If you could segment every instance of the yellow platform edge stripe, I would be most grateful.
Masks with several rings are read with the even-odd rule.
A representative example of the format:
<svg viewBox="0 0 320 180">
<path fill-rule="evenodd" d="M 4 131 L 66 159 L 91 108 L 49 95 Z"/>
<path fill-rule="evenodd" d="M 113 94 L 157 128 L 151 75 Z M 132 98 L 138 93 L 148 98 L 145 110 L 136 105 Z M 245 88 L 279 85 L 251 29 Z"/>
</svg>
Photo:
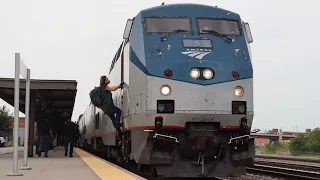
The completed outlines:
<svg viewBox="0 0 320 180">
<path fill-rule="evenodd" d="M 78 148 L 74 150 L 76 151 L 76 152 L 82 159 L 94 172 L 100 179 L 105 180 L 138 180 L 138 179 L 117 168 L 100 159 Z"/>
</svg>

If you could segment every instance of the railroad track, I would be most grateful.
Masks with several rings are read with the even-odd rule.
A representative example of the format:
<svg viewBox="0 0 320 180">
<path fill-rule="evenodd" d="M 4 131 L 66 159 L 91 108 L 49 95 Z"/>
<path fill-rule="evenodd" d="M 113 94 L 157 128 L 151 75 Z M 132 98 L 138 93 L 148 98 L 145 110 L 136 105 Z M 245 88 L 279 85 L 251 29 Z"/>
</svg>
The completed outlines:
<svg viewBox="0 0 320 180">
<path fill-rule="evenodd" d="M 255 164 L 262 165 L 272 166 L 279 167 L 294 169 L 302 170 L 307 171 L 320 172 L 320 166 L 309 165 L 301 164 L 296 164 L 280 162 L 265 161 L 259 160 L 257 161 L 256 159 Z"/>
<path fill-rule="evenodd" d="M 303 170 L 287 168 L 282 167 L 278 167 L 267 165 L 256 164 L 251 167 L 247 167 L 247 172 L 257 174 L 263 174 L 265 175 L 279 177 L 288 179 L 307 180 L 319 180 L 320 178 L 320 172 L 315 172 Z M 276 166 L 280 165 L 278 164 L 280 163 L 276 163 Z"/>
<path fill-rule="evenodd" d="M 315 158 L 301 157 L 289 156 L 285 156 L 269 155 L 255 155 L 255 158 L 271 159 L 284 160 L 298 161 L 305 162 L 320 163 L 320 158 Z"/>
</svg>

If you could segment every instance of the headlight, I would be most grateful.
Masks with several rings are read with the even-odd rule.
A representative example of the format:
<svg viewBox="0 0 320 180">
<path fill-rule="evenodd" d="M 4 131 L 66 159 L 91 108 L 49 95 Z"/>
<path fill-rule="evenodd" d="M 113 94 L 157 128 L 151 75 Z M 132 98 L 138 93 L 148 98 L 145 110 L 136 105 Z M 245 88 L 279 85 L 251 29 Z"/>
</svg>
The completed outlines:
<svg viewBox="0 0 320 180">
<path fill-rule="evenodd" d="M 167 96 L 171 94 L 171 87 L 168 85 L 165 85 L 161 86 L 160 90 L 161 94 Z"/>
<path fill-rule="evenodd" d="M 203 72 L 203 77 L 208 80 L 211 79 L 212 79 L 213 75 L 213 71 L 210 69 L 205 69 Z"/>
<path fill-rule="evenodd" d="M 200 71 L 198 69 L 194 68 L 190 70 L 190 76 L 195 79 L 199 78 L 200 75 Z"/>
<path fill-rule="evenodd" d="M 165 104 L 158 104 L 158 109 L 161 113 L 162 112 L 165 110 Z"/>
<path fill-rule="evenodd" d="M 157 100 L 157 113 L 174 113 L 174 100 Z"/>
<path fill-rule="evenodd" d="M 246 101 L 232 101 L 232 114 L 246 114 L 247 106 Z"/>
<path fill-rule="evenodd" d="M 239 97 L 243 96 L 244 91 L 242 87 L 241 86 L 237 86 L 234 91 L 235 96 Z"/>
<path fill-rule="evenodd" d="M 243 114 L 244 113 L 246 109 L 245 110 L 245 105 L 239 105 L 238 107 L 238 111 Z"/>
</svg>

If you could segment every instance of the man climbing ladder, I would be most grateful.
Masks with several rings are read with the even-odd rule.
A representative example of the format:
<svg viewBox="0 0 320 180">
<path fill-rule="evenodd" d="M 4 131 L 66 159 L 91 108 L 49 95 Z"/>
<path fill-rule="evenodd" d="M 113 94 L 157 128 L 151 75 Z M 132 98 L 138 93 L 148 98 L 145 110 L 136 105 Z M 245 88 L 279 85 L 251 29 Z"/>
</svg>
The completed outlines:
<svg viewBox="0 0 320 180">
<path fill-rule="evenodd" d="M 110 80 L 105 76 L 101 76 L 100 81 L 100 87 L 95 88 L 90 92 L 90 96 L 92 104 L 97 107 L 101 108 L 104 113 L 109 116 L 117 132 L 118 139 L 121 141 L 122 133 L 121 129 L 122 125 L 120 122 L 121 114 L 122 113 L 120 109 L 114 105 L 114 104 L 111 91 L 115 91 L 123 86 L 123 83 L 117 86 L 110 86 Z"/>
</svg>

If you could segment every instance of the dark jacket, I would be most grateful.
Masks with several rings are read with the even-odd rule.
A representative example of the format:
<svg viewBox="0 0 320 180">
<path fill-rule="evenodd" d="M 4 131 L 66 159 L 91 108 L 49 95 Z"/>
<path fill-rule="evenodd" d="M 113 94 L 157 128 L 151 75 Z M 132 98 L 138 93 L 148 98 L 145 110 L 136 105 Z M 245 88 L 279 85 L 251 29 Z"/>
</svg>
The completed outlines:
<svg viewBox="0 0 320 180">
<path fill-rule="evenodd" d="M 113 98 L 112 97 L 112 93 L 108 90 L 106 89 L 107 85 L 108 84 L 104 84 L 102 87 L 101 91 L 102 89 L 102 92 L 103 106 L 107 106 L 106 105 L 110 107 L 114 106 Z"/>
<path fill-rule="evenodd" d="M 37 123 L 37 124 L 39 132 L 39 135 L 42 136 L 46 136 L 50 135 L 50 131 L 51 127 L 48 119 L 42 119 L 42 121 L 41 119 L 39 123 Z"/>
<path fill-rule="evenodd" d="M 78 133 L 79 132 L 78 127 L 75 123 L 71 122 L 67 122 L 64 126 L 64 136 L 67 137 L 76 137 L 76 136 Z"/>
</svg>

